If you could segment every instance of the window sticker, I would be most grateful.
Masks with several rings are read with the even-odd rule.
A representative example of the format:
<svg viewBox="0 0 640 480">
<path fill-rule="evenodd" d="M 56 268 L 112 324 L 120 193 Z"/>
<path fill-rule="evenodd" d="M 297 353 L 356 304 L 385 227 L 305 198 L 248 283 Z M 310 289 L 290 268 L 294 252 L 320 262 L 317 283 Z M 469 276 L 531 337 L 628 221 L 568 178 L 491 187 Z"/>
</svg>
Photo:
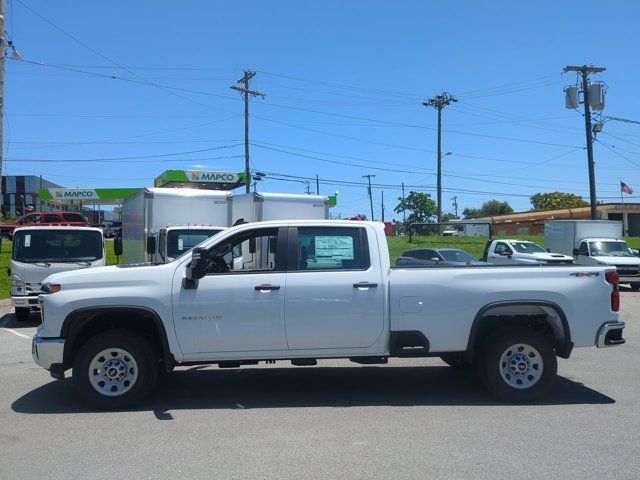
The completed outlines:
<svg viewBox="0 0 640 480">
<path fill-rule="evenodd" d="M 31 236 L 30 234 L 26 234 L 24 238 L 24 246 L 26 247 L 30 247 L 31 243 Z"/>
<path fill-rule="evenodd" d="M 178 249 L 179 251 L 183 251 L 184 249 L 184 242 L 183 238 L 178 238 Z"/>
</svg>

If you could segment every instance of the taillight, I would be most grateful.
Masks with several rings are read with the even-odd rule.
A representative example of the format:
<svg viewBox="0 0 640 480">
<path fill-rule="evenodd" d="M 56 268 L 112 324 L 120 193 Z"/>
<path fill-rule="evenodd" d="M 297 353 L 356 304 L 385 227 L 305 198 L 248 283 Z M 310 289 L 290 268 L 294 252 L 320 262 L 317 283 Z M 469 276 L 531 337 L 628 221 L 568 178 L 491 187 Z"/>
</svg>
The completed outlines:
<svg viewBox="0 0 640 480">
<path fill-rule="evenodd" d="M 618 272 L 605 272 L 605 278 L 608 283 L 612 284 L 613 288 L 611 295 L 611 311 L 618 311 L 620 306 L 619 278 Z"/>
</svg>

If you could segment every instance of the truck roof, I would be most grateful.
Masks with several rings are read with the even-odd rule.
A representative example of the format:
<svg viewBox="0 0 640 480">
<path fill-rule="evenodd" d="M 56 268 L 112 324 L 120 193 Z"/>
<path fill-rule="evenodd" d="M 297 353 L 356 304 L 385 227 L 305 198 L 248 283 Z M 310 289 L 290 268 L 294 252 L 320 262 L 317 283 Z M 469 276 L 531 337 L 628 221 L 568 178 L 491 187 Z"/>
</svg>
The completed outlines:
<svg viewBox="0 0 640 480">
<path fill-rule="evenodd" d="M 226 191 L 205 190 L 189 188 L 145 188 L 142 193 L 146 196 L 158 198 L 175 198 L 196 197 L 218 199 L 229 199 L 231 196 L 230 192 Z"/>
<path fill-rule="evenodd" d="M 24 230 L 42 230 L 57 231 L 61 230 L 84 231 L 94 231 L 98 232 L 103 233 L 103 228 L 84 226 L 76 226 L 54 225 L 51 226 L 34 224 L 31 226 L 21 226 L 18 228 L 16 228 L 14 232 L 18 232 Z"/>
<path fill-rule="evenodd" d="M 241 196 L 253 196 L 256 201 L 289 201 L 287 202 L 296 201 L 302 203 L 325 203 L 328 197 L 321 195 L 291 194 L 262 192 L 251 192 L 251 193 L 242 195 L 234 196 L 235 199 Z"/>
</svg>

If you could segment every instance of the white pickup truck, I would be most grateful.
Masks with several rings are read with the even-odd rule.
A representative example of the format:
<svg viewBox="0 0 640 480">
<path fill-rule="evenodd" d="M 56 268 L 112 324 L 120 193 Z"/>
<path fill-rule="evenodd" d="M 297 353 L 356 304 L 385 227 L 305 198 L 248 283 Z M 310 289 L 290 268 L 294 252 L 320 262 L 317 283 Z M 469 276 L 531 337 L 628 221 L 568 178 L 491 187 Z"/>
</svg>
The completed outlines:
<svg viewBox="0 0 640 480">
<path fill-rule="evenodd" d="M 554 265 L 573 264 L 575 259 L 571 256 L 550 252 L 534 242 L 526 240 L 508 239 L 498 239 L 496 240 L 489 240 L 486 245 L 482 260 L 497 265 Z"/>
<path fill-rule="evenodd" d="M 66 370 L 72 368 L 75 390 L 83 400 L 108 408 L 120 408 L 142 400 L 154 388 L 159 372 L 184 364 L 216 364 L 221 368 L 256 364 L 261 361 L 290 360 L 293 365 L 314 365 L 320 358 L 346 358 L 359 364 L 383 364 L 391 357 L 439 357 L 452 366 L 463 368 L 474 366 L 488 389 L 500 399 L 525 403 L 548 393 L 557 372 L 556 356 L 568 359 L 573 347 L 608 347 L 622 344 L 624 324 L 618 319 L 619 295 L 615 268 L 598 266 L 562 266 L 546 268 L 519 266 L 392 268 L 382 223 L 335 221 L 276 221 L 243 224 L 226 230 L 169 263 L 160 265 L 123 265 L 50 275 L 40 297 L 44 318 L 33 340 L 32 352 L 35 362 L 51 372 L 53 378 L 63 378 Z"/>
</svg>

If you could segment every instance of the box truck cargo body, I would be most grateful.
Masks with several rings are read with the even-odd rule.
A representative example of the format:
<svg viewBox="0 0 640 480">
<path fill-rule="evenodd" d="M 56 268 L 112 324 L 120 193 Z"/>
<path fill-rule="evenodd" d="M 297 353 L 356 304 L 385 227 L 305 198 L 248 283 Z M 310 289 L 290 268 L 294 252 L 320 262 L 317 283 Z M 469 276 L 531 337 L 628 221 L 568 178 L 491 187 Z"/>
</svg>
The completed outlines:
<svg viewBox="0 0 640 480">
<path fill-rule="evenodd" d="M 475 221 L 451 221 L 446 227 L 442 234 L 444 236 L 458 236 L 462 237 L 475 236 L 491 236 L 491 223 L 487 221 L 483 222 Z"/>
<path fill-rule="evenodd" d="M 620 277 L 620 282 L 630 283 L 633 289 L 640 289 L 640 259 L 635 252 L 631 250 L 623 239 L 623 227 L 622 222 L 601 220 L 547 220 L 545 224 L 545 247 L 553 251 L 574 256 L 577 264 L 588 265 L 606 265 L 615 266 Z"/>
<path fill-rule="evenodd" d="M 304 219 L 321 220 L 329 218 L 329 212 L 328 197 L 317 195 L 266 193 L 260 193 L 254 192 L 233 197 L 233 218 L 232 223 L 242 220 L 249 222 L 253 222 L 277 220 L 300 220 Z"/>
<path fill-rule="evenodd" d="M 167 261 L 166 251 L 164 260 L 158 251 L 160 230 L 172 227 L 180 227 L 185 230 L 194 227 L 224 228 L 229 226 L 231 218 L 231 197 L 229 192 L 181 188 L 146 188 L 126 199 L 122 207 L 122 234 L 123 262 L 127 263 Z M 164 241 L 164 247 L 169 246 Z"/>
</svg>

